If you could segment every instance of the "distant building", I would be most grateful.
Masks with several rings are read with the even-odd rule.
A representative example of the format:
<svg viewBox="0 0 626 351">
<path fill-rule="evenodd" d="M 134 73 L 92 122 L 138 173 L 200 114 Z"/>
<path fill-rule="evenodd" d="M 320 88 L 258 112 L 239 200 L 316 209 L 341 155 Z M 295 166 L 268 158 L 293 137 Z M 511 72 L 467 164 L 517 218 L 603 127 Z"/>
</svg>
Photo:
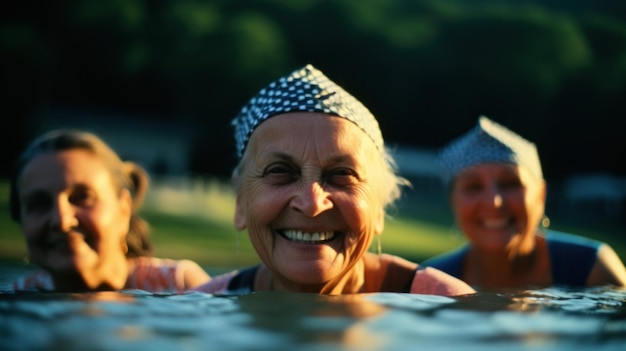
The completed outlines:
<svg viewBox="0 0 626 351">
<path fill-rule="evenodd" d="M 34 136 L 55 128 L 78 128 L 96 133 L 108 143 L 124 160 L 131 160 L 143 166 L 150 173 L 154 175 L 173 175 L 180 176 L 187 175 L 190 170 L 190 159 L 193 143 L 191 128 L 176 123 L 148 120 L 126 115 L 97 113 L 83 111 L 65 110 L 55 110 L 38 115 L 31 131 Z"/>
<path fill-rule="evenodd" d="M 618 178 L 606 173 L 594 173 L 592 174 L 580 174 L 571 176 L 564 182 L 562 190 L 563 201 L 567 211 L 572 212 L 577 212 L 581 215 L 598 215 L 608 217 L 620 217 L 624 215 L 624 206 L 626 202 L 626 178 Z"/>
<path fill-rule="evenodd" d="M 407 147 L 398 147 L 390 152 L 395 159 L 399 174 L 412 182 L 412 189 L 407 190 L 412 200 L 423 202 L 427 202 L 434 205 L 445 205 L 445 189 L 440 176 L 436 161 L 437 152 L 433 150 Z"/>
<path fill-rule="evenodd" d="M 559 186 L 554 187 L 552 183 L 548 183 L 548 200 L 553 199 L 546 205 L 552 207 L 552 202 L 556 208 L 547 209 L 549 213 L 570 216 L 580 219 L 601 218 L 613 221 L 626 219 L 626 178 L 616 177 L 606 173 L 572 175 Z M 413 188 L 406 191 L 409 203 L 425 206 L 443 207 L 447 206 L 446 190 L 441 180 L 436 161 L 436 150 L 399 147 L 392 151 L 400 174 L 411 181 Z"/>
</svg>

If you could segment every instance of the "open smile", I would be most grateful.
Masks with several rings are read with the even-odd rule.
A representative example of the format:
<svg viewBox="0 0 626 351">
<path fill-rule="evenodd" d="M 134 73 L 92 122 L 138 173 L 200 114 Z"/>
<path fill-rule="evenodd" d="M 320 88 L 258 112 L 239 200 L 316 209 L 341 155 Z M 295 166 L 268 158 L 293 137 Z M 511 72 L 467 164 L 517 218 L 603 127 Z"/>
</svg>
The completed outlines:
<svg viewBox="0 0 626 351">
<path fill-rule="evenodd" d="M 500 219 L 488 219 L 482 221 L 481 224 L 484 229 L 489 230 L 502 230 L 507 228 L 513 225 L 515 221 L 511 218 L 502 218 Z"/>
<path fill-rule="evenodd" d="M 331 241 L 340 235 L 338 232 L 331 231 L 319 232 L 311 232 L 313 233 L 298 231 L 300 230 L 283 230 L 278 232 L 281 236 L 291 241 L 294 241 L 304 243 L 318 244 Z"/>
</svg>

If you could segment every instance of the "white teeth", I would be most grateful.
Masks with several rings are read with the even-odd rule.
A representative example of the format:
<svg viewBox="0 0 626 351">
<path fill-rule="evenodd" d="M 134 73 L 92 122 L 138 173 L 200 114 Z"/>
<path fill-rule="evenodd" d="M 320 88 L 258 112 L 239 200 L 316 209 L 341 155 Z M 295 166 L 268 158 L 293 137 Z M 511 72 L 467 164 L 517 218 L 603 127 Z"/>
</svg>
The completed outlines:
<svg viewBox="0 0 626 351">
<path fill-rule="evenodd" d="M 497 220 L 486 220 L 483 222 L 484 226 L 488 229 L 496 229 L 505 227 L 508 223 L 508 220 L 506 219 L 501 219 Z"/>
<path fill-rule="evenodd" d="M 303 241 L 310 242 L 315 242 L 324 241 L 328 240 L 332 238 L 335 233 L 331 231 L 325 232 L 305 233 L 301 231 L 293 230 L 285 230 L 283 233 L 285 237 L 291 240 Z"/>
</svg>

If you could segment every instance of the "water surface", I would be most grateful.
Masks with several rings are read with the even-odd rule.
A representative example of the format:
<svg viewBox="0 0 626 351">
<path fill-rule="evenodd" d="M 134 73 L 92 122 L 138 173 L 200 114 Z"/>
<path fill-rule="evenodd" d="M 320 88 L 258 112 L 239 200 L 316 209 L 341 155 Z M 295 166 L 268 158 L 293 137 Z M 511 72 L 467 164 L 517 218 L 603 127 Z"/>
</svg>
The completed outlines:
<svg viewBox="0 0 626 351">
<path fill-rule="evenodd" d="M 554 288 L 512 293 L 480 293 L 475 295 L 452 298 L 437 296 L 387 293 L 335 296 L 273 292 L 258 293 L 241 296 L 225 296 L 200 293 L 176 294 L 155 294 L 137 290 L 113 292 L 70 294 L 33 292 L 21 293 L 0 290 L 0 350 L 152 350 L 275 350 L 477 350 L 481 351 L 498 350 L 626 350 L 626 289 L 607 288 L 575 289 Z"/>
</svg>

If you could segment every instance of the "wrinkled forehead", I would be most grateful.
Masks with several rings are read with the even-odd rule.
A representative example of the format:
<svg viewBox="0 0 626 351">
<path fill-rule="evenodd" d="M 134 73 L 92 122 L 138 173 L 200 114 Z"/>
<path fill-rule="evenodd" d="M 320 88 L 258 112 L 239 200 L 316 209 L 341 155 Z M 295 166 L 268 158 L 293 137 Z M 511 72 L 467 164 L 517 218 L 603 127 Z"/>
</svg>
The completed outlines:
<svg viewBox="0 0 626 351">
<path fill-rule="evenodd" d="M 377 150 L 376 146 L 363 130 L 350 121 L 340 117 L 322 113 L 300 112 L 292 112 L 278 115 L 261 124 L 251 136 L 248 147 L 245 152 L 244 158 L 251 156 L 258 157 L 269 154 L 280 154 L 295 158 L 304 157 L 309 158 L 313 157 L 326 162 L 335 158 L 371 158 L 380 158 L 380 154 Z M 309 116 L 313 114 L 318 116 Z"/>
</svg>

